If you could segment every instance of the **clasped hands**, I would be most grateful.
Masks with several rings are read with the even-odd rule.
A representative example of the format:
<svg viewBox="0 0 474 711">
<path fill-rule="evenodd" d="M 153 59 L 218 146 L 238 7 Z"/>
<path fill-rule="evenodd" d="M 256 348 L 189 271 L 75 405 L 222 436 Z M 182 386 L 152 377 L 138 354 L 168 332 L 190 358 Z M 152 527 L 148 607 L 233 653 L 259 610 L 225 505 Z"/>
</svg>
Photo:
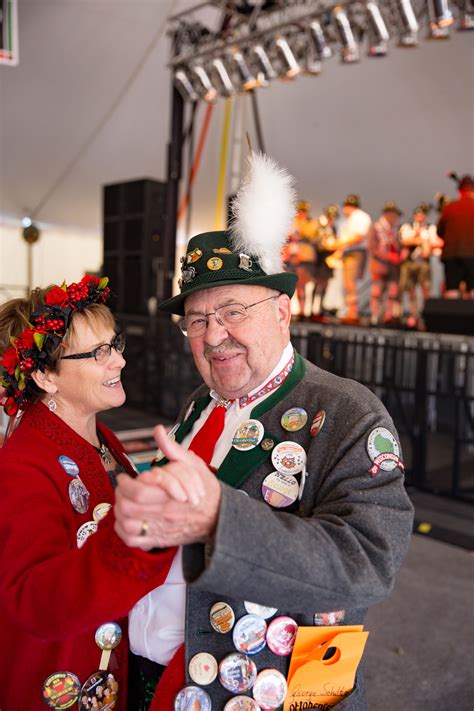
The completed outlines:
<svg viewBox="0 0 474 711">
<path fill-rule="evenodd" d="M 221 494 L 220 482 L 200 457 L 168 438 L 165 428 L 159 424 L 154 431 L 157 444 L 169 461 L 161 467 L 144 472 L 134 479 L 124 473 L 117 477 L 115 512 L 115 531 L 127 545 L 147 550 L 199 542 L 205 543 L 211 541 L 217 523 Z"/>
</svg>

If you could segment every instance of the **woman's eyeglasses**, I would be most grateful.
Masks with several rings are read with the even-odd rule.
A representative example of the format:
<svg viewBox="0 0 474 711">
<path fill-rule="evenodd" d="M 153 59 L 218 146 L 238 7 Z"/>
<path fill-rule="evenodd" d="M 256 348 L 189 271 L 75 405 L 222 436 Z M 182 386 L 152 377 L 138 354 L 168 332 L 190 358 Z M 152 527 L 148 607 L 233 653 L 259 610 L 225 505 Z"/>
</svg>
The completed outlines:
<svg viewBox="0 0 474 711">
<path fill-rule="evenodd" d="M 60 359 L 80 359 L 95 358 L 96 362 L 102 364 L 106 362 L 110 356 L 113 349 L 120 354 L 124 352 L 126 341 L 126 335 L 122 333 L 118 333 L 109 344 L 102 344 L 98 346 L 90 352 L 81 353 L 64 356 Z"/>
</svg>

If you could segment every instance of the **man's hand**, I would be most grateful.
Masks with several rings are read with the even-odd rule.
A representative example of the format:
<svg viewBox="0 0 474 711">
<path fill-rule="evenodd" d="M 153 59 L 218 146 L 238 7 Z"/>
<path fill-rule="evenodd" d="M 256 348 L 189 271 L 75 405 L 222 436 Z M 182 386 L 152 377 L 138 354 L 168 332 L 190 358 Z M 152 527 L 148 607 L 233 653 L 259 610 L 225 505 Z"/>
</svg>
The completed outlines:
<svg viewBox="0 0 474 711">
<path fill-rule="evenodd" d="M 119 475 L 116 492 L 115 517 L 115 530 L 127 545 L 148 550 L 157 547 L 168 547 L 196 542 L 208 542 L 212 538 L 217 522 L 221 493 L 220 483 L 201 458 L 169 439 L 164 428 L 159 425 L 155 430 L 156 442 L 169 461 L 161 467 L 144 472 L 135 479 L 125 475 Z"/>
</svg>

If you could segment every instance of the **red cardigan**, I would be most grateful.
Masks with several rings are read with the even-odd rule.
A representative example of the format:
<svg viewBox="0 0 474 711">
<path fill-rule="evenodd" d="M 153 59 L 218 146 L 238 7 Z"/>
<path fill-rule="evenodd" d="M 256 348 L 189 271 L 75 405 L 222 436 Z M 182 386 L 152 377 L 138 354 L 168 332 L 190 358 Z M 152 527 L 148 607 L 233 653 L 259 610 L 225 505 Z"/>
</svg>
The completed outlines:
<svg viewBox="0 0 474 711">
<path fill-rule="evenodd" d="M 112 655 L 109 665 L 121 687 L 116 711 L 126 709 L 126 684 L 128 647 L 127 616 L 130 609 L 142 596 L 164 582 L 175 553 L 175 548 L 152 554 L 129 548 L 115 535 L 113 510 L 98 524 L 98 531 L 87 540 L 80 550 L 77 546 L 76 532 L 83 523 L 92 519 L 92 512 L 97 503 L 114 501 L 113 490 L 96 450 L 42 404 L 36 404 L 25 413 L 18 427 L 0 451 L 0 708 L 4 711 L 43 711 L 42 686 L 45 679 L 54 672 L 67 671 L 74 673 L 82 683 L 99 667 L 101 652 L 93 640 L 97 626 L 108 621 L 117 621 L 123 630 L 123 639 Z M 69 484 L 72 478 L 57 460 L 62 455 L 71 459 L 79 466 L 79 475 L 90 494 L 89 510 L 84 514 L 75 512 L 69 497 Z M 107 428 L 99 425 L 103 439 L 123 466 L 130 468 L 119 442 Z"/>
</svg>

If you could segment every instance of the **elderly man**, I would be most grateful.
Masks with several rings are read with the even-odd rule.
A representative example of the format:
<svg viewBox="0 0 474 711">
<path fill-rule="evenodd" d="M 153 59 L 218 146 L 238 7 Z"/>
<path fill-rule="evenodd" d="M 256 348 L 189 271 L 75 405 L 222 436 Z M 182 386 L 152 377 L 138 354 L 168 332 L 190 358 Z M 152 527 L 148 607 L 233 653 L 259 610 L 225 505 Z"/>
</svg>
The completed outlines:
<svg viewBox="0 0 474 711">
<path fill-rule="evenodd" d="M 362 385 L 327 373 L 298 355 L 290 343 L 290 301 L 297 279 L 277 266 L 274 243 L 265 250 L 255 214 L 242 226 L 251 211 L 248 202 L 262 206 L 263 222 L 268 219 L 268 208 L 252 178 L 245 184 L 237 209 L 237 223 L 232 232 L 209 232 L 190 239 L 182 270 L 181 293 L 161 305 L 162 310 L 181 315 L 180 323 L 204 382 L 184 406 L 172 438 L 161 427 L 157 434 L 159 467 L 136 478 L 119 477 L 116 511 L 116 530 L 127 543 L 159 555 L 158 549 L 179 546 L 165 583 L 135 606 L 130 618 L 131 646 L 142 681 L 161 678 L 150 709 L 212 709 L 305 708 L 325 708 L 327 693 L 334 691 L 340 711 L 365 709 L 363 673 L 360 664 L 353 684 L 323 689 L 311 673 L 309 690 L 287 681 L 293 644 L 304 634 L 330 634 L 363 623 L 367 607 L 382 600 L 389 593 L 396 572 L 406 552 L 412 525 L 412 507 L 404 489 L 400 447 L 393 423 L 380 401 Z M 323 648 L 310 644 L 308 662 L 322 665 Z M 271 226 L 285 238 L 288 225 Z M 144 709 L 135 699 L 131 692 L 131 709 Z M 270 180 L 264 180 L 265 188 L 276 194 Z"/>
</svg>

